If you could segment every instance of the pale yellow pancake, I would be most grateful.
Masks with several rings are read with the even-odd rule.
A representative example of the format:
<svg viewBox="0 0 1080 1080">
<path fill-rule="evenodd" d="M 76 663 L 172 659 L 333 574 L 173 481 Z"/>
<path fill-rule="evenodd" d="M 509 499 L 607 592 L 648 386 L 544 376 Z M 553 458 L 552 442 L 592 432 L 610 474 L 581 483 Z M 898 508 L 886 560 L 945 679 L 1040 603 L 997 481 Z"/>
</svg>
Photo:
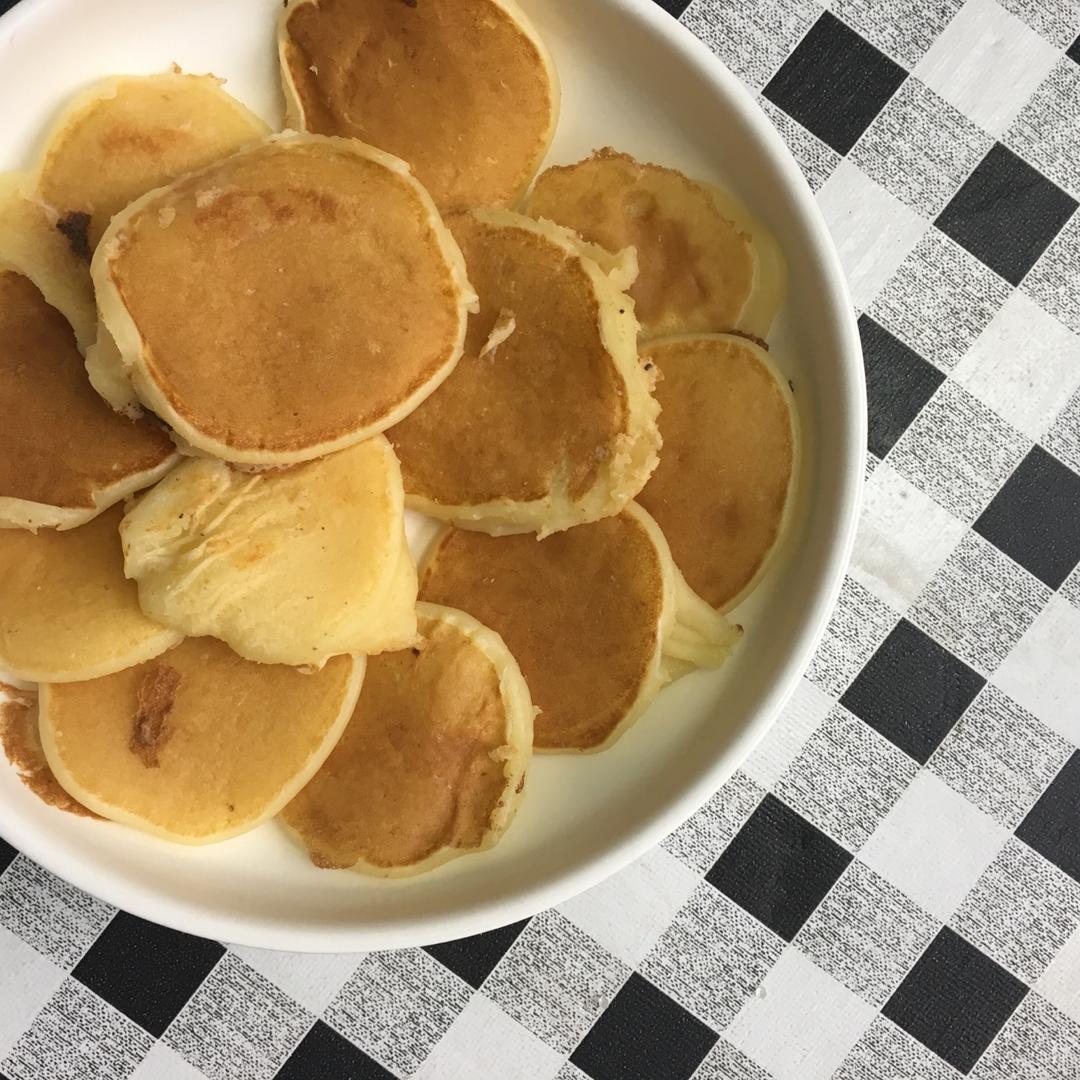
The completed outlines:
<svg viewBox="0 0 1080 1080">
<path fill-rule="evenodd" d="M 727 334 L 665 339 L 644 347 L 642 356 L 657 365 L 661 378 L 656 391 L 662 407 L 660 425 L 664 443 L 659 466 L 638 499 L 664 531 L 674 558 L 689 585 L 712 606 L 725 612 L 740 602 L 760 580 L 788 517 L 799 457 L 798 421 L 792 391 L 763 348 L 743 338 Z"/>
<path fill-rule="evenodd" d="M 279 49 L 288 126 L 315 132 L 359 138 L 404 158 L 443 210 L 515 204 L 539 167 L 555 132 L 560 96 L 557 72 L 546 48 L 517 3 L 508 0 L 290 0 L 279 25 Z"/>
<path fill-rule="evenodd" d="M 198 450 L 223 459 L 250 464 L 285 464 L 316 458 L 366 439 L 405 417 L 451 373 L 464 345 L 467 312 L 476 305 L 460 252 L 429 197 L 399 160 L 354 140 L 285 134 L 248 148 L 139 199 L 114 218 L 96 252 L 92 269 L 101 316 L 136 396 Z"/>
<path fill-rule="evenodd" d="M 630 292 L 636 302 L 643 340 L 665 335 L 738 330 L 765 339 L 786 292 L 786 266 L 773 236 L 735 197 L 720 188 L 691 179 L 676 170 L 638 162 L 631 157 L 605 148 L 578 164 L 551 167 L 540 176 L 528 200 L 527 212 L 534 217 L 553 220 L 614 251 L 632 245 L 637 249 L 640 273 Z"/>
<path fill-rule="evenodd" d="M 369 659 L 364 688 L 345 733 L 319 772 L 282 812 L 282 820 L 307 849 L 315 865 L 326 868 L 351 868 L 388 877 L 424 872 L 452 858 L 491 847 L 508 827 L 520 800 L 532 747 L 533 707 L 518 665 L 499 636 L 462 612 L 422 603 L 418 612 L 421 637 L 415 647 Z"/>
<path fill-rule="evenodd" d="M 659 441 L 651 376 L 638 361 L 633 305 L 624 291 L 635 273 L 632 252 L 617 257 L 581 241 L 570 231 L 504 210 L 484 210 L 454 216 L 448 221 L 464 252 L 471 277 L 480 294 L 481 313 L 470 321 L 464 356 L 447 382 L 411 415 L 388 432 L 401 460 L 409 506 L 466 528 L 494 533 L 535 531 L 543 535 L 617 513 L 641 489 L 656 464 Z"/>
<path fill-rule="evenodd" d="M 224 840 L 250 830 L 279 811 L 321 766 L 344 730 L 361 688 L 364 658 L 337 657 L 318 673 L 306 674 L 292 667 L 256 664 L 243 660 L 220 641 L 190 638 L 159 658 L 103 678 L 63 685 L 43 685 L 40 690 L 40 732 L 47 760 L 59 783 L 79 802 L 101 816 L 180 843 L 203 844 Z"/>
<path fill-rule="evenodd" d="M 695 666 L 719 667 L 739 636 L 739 630 L 693 595 L 680 577 L 659 527 L 633 502 L 617 516 L 538 540 L 528 535 L 496 537 L 454 529 L 447 530 L 434 547 L 421 572 L 421 599 L 461 608 L 500 634 L 518 661 L 537 709 L 534 744 L 537 750 L 599 750 L 611 744 L 645 710 L 665 683 Z"/>
</svg>

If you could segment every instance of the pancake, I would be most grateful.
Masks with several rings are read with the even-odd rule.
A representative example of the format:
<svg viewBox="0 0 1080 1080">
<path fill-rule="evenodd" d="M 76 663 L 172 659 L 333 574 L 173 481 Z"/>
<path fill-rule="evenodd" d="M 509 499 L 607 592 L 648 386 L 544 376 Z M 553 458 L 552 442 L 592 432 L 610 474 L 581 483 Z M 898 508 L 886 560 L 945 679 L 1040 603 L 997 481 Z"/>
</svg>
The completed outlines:
<svg viewBox="0 0 1080 1080">
<path fill-rule="evenodd" d="M 657 365 L 662 376 L 656 392 L 662 407 L 660 423 L 664 444 L 659 466 L 638 499 L 663 529 L 676 563 L 690 586 L 713 607 L 725 612 L 739 603 L 760 580 L 786 521 L 798 463 L 798 429 L 796 409 L 790 387 L 761 346 L 731 334 L 659 340 L 643 349 L 643 356 Z"/>
<path fill-rule="evenodd" d="M 499 636 L 460 611 L 422 603 L 418 612 L 421 638 L 416 647 L 370 659 L 364 688 L 345 733 L 321 769 L 282 812 L 282 821 L 307 849 L 314 864 L 324 868 L 351 868 L 387 877 L 421 873 L 457 856 L 491 847 L 509 826 L 521 796 L 532 745 L 533 705 L 517 664 Z"/>
<path fill-rule="evenodd" d="M 138 197 L 190 171 L 198 169 L 269 133 L 268 125 L 222 89 L 222 80 L 209 75 L 190 75 L 175 71 L 161 75 L 109 77 L 77 95 L 62 113 L 47 140 L 36 179 L 39 195 L 71 225 L 73 243 L 82 243 L 87 261 L 113 216 Z"/>
<path fill-rule="evenodd" d="M 617 513 L 641 489 L 656 463 L 659 440 L 651 376 L 638 361 L 633 305 L 624 292 L 635 271 L 632 251 L 616 257 L 550 223 L 539 223 L 506 210 L 481 210 L 449 218 L 481 297 L 481 312 L 470 321 L 464 357 L 441 389 L 388 433 L 401 460 L 408 506 L 463 527 L 494 533 L 536 531 L 543 535 Z"/>
<path fill-rule="evenodd" d="M 638 162 L 628 155 L 606 149 L 575 165 L 551 167 L 540 176 L 526 206 L 530 216 L 553 220 L 614 251 L 632 245 L 637 249 L 641 273 L 630 292 L 635 301 L 643 339 L 686 333 L 739 331 L 765 339 L 786 291 L 786 267 L 774 237 L 739 201 L 723 189 L 690 179 L 676 170 Z"/>
<path fill-rule="evenodd" d="M 290 0 L 279 26 L 279 48 L 288 127 L 362 139 L 406 160 L 442 210 L 515 205 L 539 167 L 553 137 L 558 117 L 560 92 L 555 67 L 541 39 L 514 0 L 425 0 L 421 3 L 374 0 Z"/>
<path fill-rule="evenodd" d="M 462 352 L 468 311 L 476 304 L 459 250 L 430 199 L 400 160 L 352 140 L 288 134 L 274 137 L 146 195 L 114 218 L 94 256 L 93 274 L 101 316 L 114 341 L 137 398 L 196 448 L 225 460 L 254 464 L 284 464 L 313 459 L 364 440 L 406 416 L 450 373 Z"/>
<path fill-rule="evenodd" d="M 697 666 L 719 667 L 741 632 L 692 593 L 680 577 L 659 527 L 633 502 L 617 516 L 536 541 L 532 536 L 493 537 L 456 529 L 447 530 L 433 548 L 420 575 L 422 600 L 460 607 L 500 634 L 517 660 L 539 712 L 534 725 L 534 747 L 539 750 L 600 750 L 612 744 L 647 707 L 665 683 Z"/>
<path fill-rule="evenodd" d="M 117 530 L 123 510 L 117 505 L 82 527 L 68 532 L 43 531 L 35 535 L 21 530 L 0 530 L 0 668 L 26 682 L 67 682 L 96 678 L 153 658 L 181 641 L 181 635 L 151 620 L 140 610 L 136 586 L 124 578 L 122 550 Z"/>
<path fill-rule="evenodd" d="M 399 466 L 385 437 L 378 437 L 326 458 L 288 469 L 246 473 L 215 460 L 190 457 L 130 508 L 120 527 L 126 576 L 137 582 L 141 608 L 151 617 L 191 637 L 214 636 L 228 643 L 241 657 L 257 662 L 320 666 L 331 656 L 348 653 L 372 653 L 409 646 L 416 636 L 416 573 L 404 536 L 403 494 Z"/>
<path fill-rule="evenodd" d="M 50 306 L 33 281 L 16 271 L 0 269 L 0 447 L 0 528 L 36 529 L 45 526 L 68 529 L 81 525 L 132 493 L 157 481 L 179 458 L 167 433 L 150 419 L 132 420 L 118 415 L 92 390 L 71 326 L 60 312 Z"/>
<path fill-rule="evenodd" d="M 59 783 L 79 802 L 101 816 L 179 843 L 204 844 L 224 840 L 250 830 L 278 812 L 322 765 L 349 720 L 363 680 L 364 658 L 337 657 L 317 674 L 305 674 L 295 668 L 246 662 L 220 642 L 209 639 L 187 639 L 162 657 L 103 678 L 63 685 L 43 685 L 40 690 L 40 736 L 48 762 Z"/>
</svg>

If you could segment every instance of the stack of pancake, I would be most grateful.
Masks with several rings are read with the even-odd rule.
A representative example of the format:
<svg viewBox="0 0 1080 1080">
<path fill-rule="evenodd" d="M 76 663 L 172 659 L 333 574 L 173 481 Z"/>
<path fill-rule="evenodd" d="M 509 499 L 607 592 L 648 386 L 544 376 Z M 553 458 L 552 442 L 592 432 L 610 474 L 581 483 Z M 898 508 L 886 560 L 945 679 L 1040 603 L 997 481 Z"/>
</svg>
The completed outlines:
<svg viewBox="0 0 1080 1080">
<path fill-rule="evenodd" d="M 770 233 L 727 192 L 611 150 L 537 175 L 554 134 L 560 105 L 557 73 L 542 40 L 513 0 L 290 0 L 277 27 L 287 129 L 276 135 L 211 76 L 113 77 L 81 94 L 60 116 L 33 171 L 0 179 L 0 677 L 0 737 L 28 785 L 47 802 L 188 844 L 222 841 L 277 815 L 318 866 L 412 875 L 497 842 L 516 812 L 533 749 L 579 753 L 610 747 L 674 677 L 724 663 L 741 631 L 726 615 L 757 584 L 788 517 L 799 442 L 790 388 L 771 363 L 765 341 L 784 294 L 784 262 Z M 405 527 L 413 513 L 444 523 L 417 567 Z"/>
</svg>

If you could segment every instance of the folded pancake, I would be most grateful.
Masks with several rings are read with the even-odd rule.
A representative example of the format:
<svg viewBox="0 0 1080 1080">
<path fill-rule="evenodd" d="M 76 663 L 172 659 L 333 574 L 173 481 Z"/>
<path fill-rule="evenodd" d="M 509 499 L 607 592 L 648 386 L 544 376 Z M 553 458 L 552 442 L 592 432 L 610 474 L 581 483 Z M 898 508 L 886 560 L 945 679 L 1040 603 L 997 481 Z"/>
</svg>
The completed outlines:
<svg viewBox="0 0 1080 1080">
<path fill-rule="evenodd" d="M 788 517 L 797 470 L 799 445 L 797 415 L 791 388 L 762 347 L 733 334 L 663 339 L 643 348 L 642 356 L 658 366 L 661 378 L 656 391 L 661 404 L 660 426 L 664 441 L 660 464 L 638 499 L 662 528 L 676 563 L 690 586 L 713 607 L 725 612 L 738 604 L 759 582 Z"/>
<path fill-rule="evenodd" d="M 138 583 L 139 601 L 147 615 L 192 637 L 210 635 L 227 642 L 240 656 L 255 662 L 319 666 L 338 653 L 374 653 L 411 644 L 416 634 L 416 571 L 405 540 L 402 482 L 397 461 L 385 437 L 376 437 L 325 459 L 285 469 L 243 473 L 216 459 L 188 458 L 130 508 L 120 527 L 126 575 Z"/>
<path fill-rule="evenodd" d="M 641 273 L 629 292 L 636 302 L 643 340 L 665 335 L 736 330 L 762 338 L 766 337 L 786 291 L 786 269 L 781 252 L 769 231 L 732 195 L 717 187 L 691 179 L 675 170 L 641 162 L 607 148 L 574 165 L 550 167 L 538 179 L 526 207 L 531 216 L 555 221 L 612 250 L 635 246 Z"/>
<path fill-rule="evenodd" d="M 443 210 L 516 204 L 538 168 L 556 131 L 560 94 L 556 69 L 541 39 L 514 0 L 425 0 L 421 3 L 378 0 L 290 0 L 279 25 L 279 49 L 288 127 L 362 139 L 406 160 Z"/>
<path fill-rule="evenodd" d="M 61 115 L 47 139 L 36 181 L 40 197 L 56 210 L 87 262 L 113 216 L 138 197 L 188 172 L 200 168 L 269 133 L 268 125 L 222 89 L 222 80 L 209 75 L 190 75 L 177 71 L 149 76 L 109 77 L 76 96 Z"/>
<path fill-rule="evenodd" d="M 307 674 L 293 667 L 256 664 L 241 659 L 220 641 L 190 638 L 157 659 L 102 678 L 40 688 L 40 734 L 47 760 L 60 785 L 77 801 L 103 817 L 179 843 L 202 844 L 220 841 L 252 829 L 278 812 L 322 765 L 343 731 L 359 694 L 364 672 L 364 658 L 337 657 L 317 673 Z"/>
<path fill-rule="evenodd" d="M 441 389 L 388 433 L 401 460 L 408 506 L 460 526 L 493 533 L 535 531 L 543 535 L 617 513 L 642 487 L 656 464 L 659 441 L 651 376 L 638 361 L 633 305 L 623 290 L 634 277 L 633 252 L 614 256 L 551 223 L 536 222 L 507 210 L 479 210 L 449 218 L 480 295 L 481 312 L 470 321 L 464 357 Z"/>
<path fill-rule="evenodd" d="M 430 199 L 400 160 L 353 140 L 287 134 L 267 140 L 144 196 L 114 218 L 95 254 L 92 268 L 100 312 L 124 370 L 113 375 L 130 380 L 136 397 L 194 447 L 221 459 L 252 464 L 283 464 L 314 459 L 366 439 L 406 416 L 450 374 L 462 351 L 468 311 L 476 305 L 461 254 Z"/>
<path fill-rule="evenodd" d="M 383 876 L 404 876 L 424 872 L 454 857 L 491 847 L 509 826 L 521 796 L 532 747 L 533 706 L 517 663 L 499 636 L 463 612 L 424 603 L 418 608 L 420 638 L 414 648 L 370 658 L 363 691 L 343 736 L 320 770 L 282 812 L 282 821 L 305 846 L 317 867 L 350 868 Z"/>
<path fill-rule="evenodd" d="M 717 667 L 725 660 L 741 631 L 693 595 L 680 577 L 659 527 L 633 502 L 617 516 L 538 540 L 526 535 L 497 537 L 449 528 L 434 546 L 421 572 L 421 598 L 426 601 L 459 607 L 499 633 L 517 660 L 539 712 L 534 725 L 534 748 L 546 750 L 598 750 L 611 745 L 647 707 L 664 684 L 695 667 Z"/>
<path fill-rule="evenodd" d="M 35 534 L 21 530 L 0 530 L 0 668 L 26 682 L 67 682 L 96 678 L 155 657 L 181 640 L 182 635 L 155 622 L 140 610 L 136 585 L 124 578 L 122 550 L 118 530 L 123 509 L 117 505 L 82 527 L 66 532 L 48 530 Z"/>
</svg>

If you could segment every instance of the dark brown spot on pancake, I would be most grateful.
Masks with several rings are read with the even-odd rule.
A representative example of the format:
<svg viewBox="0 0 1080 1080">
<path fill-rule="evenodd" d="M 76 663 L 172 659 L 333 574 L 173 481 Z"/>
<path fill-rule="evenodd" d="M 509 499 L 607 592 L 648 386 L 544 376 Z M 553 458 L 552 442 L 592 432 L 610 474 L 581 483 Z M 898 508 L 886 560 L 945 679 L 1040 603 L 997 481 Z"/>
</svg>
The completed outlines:
<svg viewBox="0 0 1080 1080">
<path fill-rule="evenodd" d="M 159 753 L 172 735 L 167 720 L 175 701 L 175 697 L 181 681 L 180 673 L 174 668 L 165 664 L 155 664 L 149 668 L 137 687 L 137 707 L 129 748 L 143 763 L 148 769 L 160 767 Z"/>
<path fill-rule="evenodd" d="M 747 332 L 735 329 L 727 329 L 725 333 L 747 340 L 757 345 L 768 353 L 769 347 L 767 341 L 762 338 Z"/>
<path fill-rule="evenodd" d="M 93 252 L 90 244 L 88 235 L 91 217 L 88 213 L 81 211 L 69 211 L 59 218 L 56 224 L 56 228 L 67 240 L 74 255 L 87 263 L 91 262 Z"/>
</svg>

